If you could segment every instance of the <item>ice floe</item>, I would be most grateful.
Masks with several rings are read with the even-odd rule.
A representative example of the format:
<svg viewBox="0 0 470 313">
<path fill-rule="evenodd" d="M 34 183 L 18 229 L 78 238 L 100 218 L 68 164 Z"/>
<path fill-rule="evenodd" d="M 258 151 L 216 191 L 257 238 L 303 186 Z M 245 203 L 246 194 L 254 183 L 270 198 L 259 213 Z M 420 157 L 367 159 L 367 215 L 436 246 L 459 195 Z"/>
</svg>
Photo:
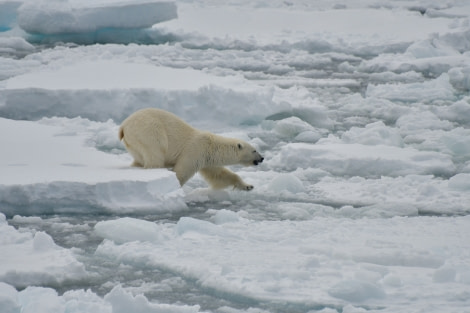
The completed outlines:
<svg viewBox="0 0 470 313">
<path fill-rule="evenodd" d="M 158 104 L 162 108 L 172 111 L 183 118 L 199 119 L 204 122 L 215 120 L 224 115 L 230 116 L 230 123 L 236 124 L 249 123 L 259 123 L 267 113 L 273 113 L 284 104 L 272 103 L 272 89 L 256 86 L 240 76 L 220 77 L 191 69 L 178 69 L 135 63 L 125 62 L 121 60 L 102 60 L 98 61 L 82 62 L 56 69 L 37 71 L 16 76 L 4 81 L 4 87 L 0 92 L 0 98 L 3 104 L 0 108 L 1 116 L 18 119 L 36 119 L 47 116 L 83 117 L 94 120 L 105 121 L 111 118 L 119 122 L 139 108 L 152 107 Z M 248 104 L 256 101 L 257 106 L 248 106 Z M 206 110 L 207 114 L 201 115 L 201 110 Z M 236 109 L 241 106 L 245 107 L 243 111 Z"/>
<path fill-rule="evenodd" d="M 165 169 L 159 169 L 147 171 L 130 168 L 131 159 L 122 155 L 109 154 L 86 145 L 86 135 L 72 128 L 40 124 L 28 121 L 15 121 L 1 118 L 0 123 L 1 132 L 7 134 L 14 129 L 16 136 L 9 139 L 5 138 L 4 144 L 9 147 L 2 154 L 0 186 L 0 201 L 4 214 L 32 214 L 42 212 L 51 212 L 76 210 L 80 212 L 94 210 L 159 210 L 168 210 L 186 208 L 179 184 L 174 174 Z M 112 127 L 115 131 L 117 135 L 117 127 Z"/>
<path fill-rule="evenodd" d="M 0 257 L 0 262 L 2 265 L 0 271 L 0 280 L 13 285 L 18 288 L 24 288 L 30 285 L 45 284 L 50 284 L 56 286 L 69 281 L 78 280 L 86 278 L 87 274 L 84 264 L 77 260 L 72 251 L 58 246 L 49 235 L 43 232 L 29 233 L 31 232 L 20 232 L 13 227 L 8 225 L 4 214 L 0 213 L 0 240 L 2 248 L 2 253 Z"/>
<path fill-rule="evenodd" d="M 215 220 L 222 218 L 224 224 L 216 224 L 191 218 L 181 218 L 176 225 L 162 224 L 160 232 L 163 239 L 153 243 L 130 241 L 122 244 L 120 230 L 112 230 L 112 223 L 119 225 L 121 221 L 108 222 L 107 239 L 98 248 L 96 253 L 135 266 L 150 266 L 175 271 L 203 286 L 230 297 L 246 297 L 254 300 L 269 299 L 280 304 L 286 301 L 313 307 L 320 302 L 334 307 L 346 302 L 361 303 L 370 307 L 380 307 L 384 302 L 391 303 L 389 308 L 400 309 L 404 299 L 414 299 L 417 293 L 428 302 L 422 302 L 416 305 L 422 309 L 431 303 L 440 306 L 440 300 L 435 298 L 434 292 L 440 288 L 440 283 L 452 282 L 448 290 L 440 295 L 451 299 L 461 286 L 465 288 L 469 268 L 466 262 L 465 242 L 460 239 L 468 232 L 468 217 L 452 218 L 443 223 L 434 218 L 363 219 L 353 222 L 347 219 L 319 219 L 286 223 L 275 221 L 254 222 L 243 218 L 227 218 L 224 211 L 215 213 Z M 127 224 L 137 231 L 139 222 L 127 220 Z M 357 231 L 365 227 L 369 230 L 367 234 Z"/>
<path fill-rule="evenodd" d="M 62 312 L 211 312 L 215 313 L 264 312 L 467 312 L 470 305 L 469 223 L 470 204 L 470 70 L 470 5 L 466 1 L 452 0 L 442 3 L 431 1 L 334 0 L 212 1 L 92 1 L 66 0 L 54 1 L 0 0 L 0 312 Z M 250 192 L 210 189 L 197 174 L 181 189 L 171 169 L 144 170 L 130 167 L 131 159 L 116 135 L 120 122 L 135 110 L 146 107 L 168 109 L 198 128 L 245 140 L 260 149 L 267 160 L 255 168 L 231 168 L 256 187 Z"/>
<path fill-rule="evenodd" d="M 134 39 L 148 37 L 147 30 L 154 24 L 177 18 L 177 7 L 174 1 L 153 0 L 149 1 L 110 1 L 106 0 L 94 1 L 82 1 L 69 0 L 65 1 L 0 1 L 0 8 L 2 12 L 0 16 L 0 31 L 10 31 L 26 37 L 32 42 L 54 42 L 67 40 L 79 43 L 112 42 L 130 42 Z M 13 30 L 18 27 L 22 32 Z"/>
</svg>

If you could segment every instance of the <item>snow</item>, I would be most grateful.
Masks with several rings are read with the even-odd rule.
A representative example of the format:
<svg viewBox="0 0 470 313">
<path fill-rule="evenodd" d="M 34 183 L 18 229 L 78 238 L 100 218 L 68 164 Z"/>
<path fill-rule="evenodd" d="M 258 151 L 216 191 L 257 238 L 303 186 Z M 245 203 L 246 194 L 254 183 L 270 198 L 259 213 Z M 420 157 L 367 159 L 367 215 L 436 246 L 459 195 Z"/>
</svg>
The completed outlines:
<svg viewBox="0 0 470 313">
<path fill-rule="evenodd" d="M 0 255 L 0 312 L 115 312 L 203 312 L 226 313 L 251 312 L 467 312 L 470 305 L 470 95 L 470 6 L 468 1 L 391 1 L 373 0 L 329 1 L 281 0 L 266 1 L 48 0 L 0 0 Z M 262 153 L 266 160 L 257 167 L 231 167 L 245 180 L 256 187 L 251 191 L 211 190 L 198 174 L 181 188 L 172 170 L 132 168 L 132 159 L 117 136 L 120 123 L 133 112 L 144 107 L 157 107 L 173 112 L 195 127 L 248 141 Z"/>
</svg>

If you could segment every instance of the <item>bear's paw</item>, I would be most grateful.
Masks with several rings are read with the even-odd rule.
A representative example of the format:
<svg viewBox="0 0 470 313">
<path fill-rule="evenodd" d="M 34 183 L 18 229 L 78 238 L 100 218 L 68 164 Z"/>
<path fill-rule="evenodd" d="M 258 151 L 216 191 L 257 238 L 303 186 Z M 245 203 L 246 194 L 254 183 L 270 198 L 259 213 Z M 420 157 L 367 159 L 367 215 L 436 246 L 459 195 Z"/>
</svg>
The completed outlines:
<svg viewBox="0 0 470 313">
<path fill-rule="evenodd" d="M 233 187 L 240 190 L 249 191 L 250 191 L 254 189 L 254 186 L 253 185 L 249 185 L 244 183 L 240 184 L 238 184 Z"/>
</svg>

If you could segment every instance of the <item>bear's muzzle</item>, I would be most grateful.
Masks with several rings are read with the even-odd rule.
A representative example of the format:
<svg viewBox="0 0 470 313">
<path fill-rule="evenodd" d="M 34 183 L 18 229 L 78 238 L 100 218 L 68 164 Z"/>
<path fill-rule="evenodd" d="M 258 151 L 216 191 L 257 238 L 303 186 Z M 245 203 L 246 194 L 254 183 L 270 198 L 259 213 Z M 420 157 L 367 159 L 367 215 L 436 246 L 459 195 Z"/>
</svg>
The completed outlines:
<svg viewBox="0 0 470 313">
<path fill-rule="evenodd" d="M 254 165 L 258 165 L 258 164 L 263 162 L 264 158 L 262 157 L 258 160 L 254 160 L 253 163 Z"/>
</svg>

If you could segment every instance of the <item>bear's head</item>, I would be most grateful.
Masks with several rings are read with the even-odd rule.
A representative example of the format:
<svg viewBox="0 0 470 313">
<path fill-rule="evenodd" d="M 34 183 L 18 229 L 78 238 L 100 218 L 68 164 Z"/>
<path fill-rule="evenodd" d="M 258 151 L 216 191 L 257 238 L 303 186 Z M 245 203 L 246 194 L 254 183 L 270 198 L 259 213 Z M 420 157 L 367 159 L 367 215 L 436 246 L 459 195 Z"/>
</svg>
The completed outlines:
<svg viewBox="0 0 470 313">
<path fill-rule="evenodd" d="M 249 144 L 245 142 L 238 142 L 237 144 L 237 148 L 239 152 L 239 162 L 244 165 L 246 166 L 257 165 L 262 162 L 263 162 L 264 158 L 260 155 L 254 147 Z"/>
</svg>

